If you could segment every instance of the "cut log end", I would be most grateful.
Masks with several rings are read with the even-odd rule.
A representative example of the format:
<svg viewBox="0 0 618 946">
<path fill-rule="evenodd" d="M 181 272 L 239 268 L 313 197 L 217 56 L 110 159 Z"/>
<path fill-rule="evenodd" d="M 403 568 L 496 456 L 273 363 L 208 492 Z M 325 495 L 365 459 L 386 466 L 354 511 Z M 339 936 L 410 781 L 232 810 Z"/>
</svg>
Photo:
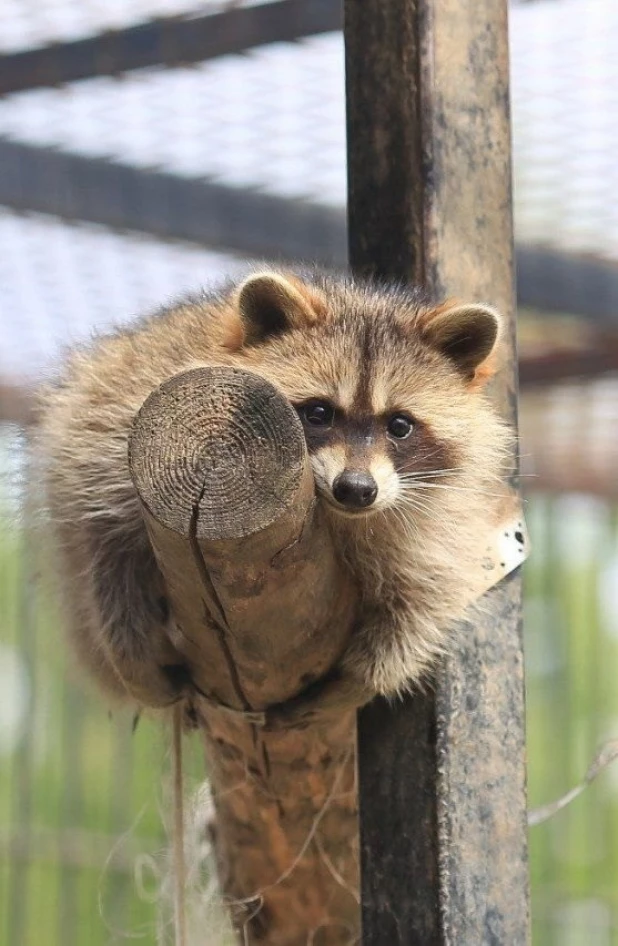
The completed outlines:
<svg viewBox="0 0 618 946">
<path fill-rule="evenodd" d="M 198 368 L 171 378 L 150 395 L 136 416 L 130 443 L 130 467 L 139 493 L 149 512 L 163 525 L 182 535 L 188 534 L 198 504 L 197 538 L 208 540 L 243 538 L 265 529 L 282 516 L 296 498 L 306 472 L 306 451 L 301 424 L 292 406 L 272 385 L 254 374 L 231 368 Z"/>
</svg>

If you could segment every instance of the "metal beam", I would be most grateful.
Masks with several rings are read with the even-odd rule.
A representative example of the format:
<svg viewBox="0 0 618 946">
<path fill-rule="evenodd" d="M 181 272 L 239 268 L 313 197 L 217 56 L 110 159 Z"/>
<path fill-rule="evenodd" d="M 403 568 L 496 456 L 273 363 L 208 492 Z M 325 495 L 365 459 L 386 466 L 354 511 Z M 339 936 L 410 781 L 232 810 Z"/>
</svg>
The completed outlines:
<svg viewBox="0 0 618 946">
<path fill-rule="evenodd" d="M 230 9 L 200 16 L 163 18 L 85 38 L 7 54 L 0 56 L 0 95 L 59 85 L 100 76 L 115 76 L 138 69 L 158 67 L 172 68 L 202 62 L 230 54 L 238 54 L 270 43 L 291 42 L 306 37 L 341 29 L 342 17 L 340 0 L 275 0 L 264 4 Z"/>
<path fill-rule="evenodd" d="M 348 115 L 350 265 L 354 271 L 425 285 L 437 297 L 482 298 L 497 305 L 510 321 L 505 341 L 510 360 L 493 392 L 496 407 L 516 427 L 516 372 L 506 0 L 344 0 Z M 520 576 L 514 573 L 486 594 L 473 624 L 461 627 L 456 649 L 439 673 L 434 694 L 418 694 L 392 706 L 378 700 L 360 712 L 358 741 L 363 929 L 363 946 L 526 945 L 529 941 Z"/>
<path fill-rule="evenodd" d="M 579 382 L 593 381 L 606 375 L 618 373 L 618 336 L 614 332 L 611 336 L 606 333 L 595 333 L 596 337 L 592 338 L 586 347 L 573 350 L 565 350 L 556 345 L 555 349 L 535 355 L 531 354 L 520 359 L 520 385 L 525 391 L 551 388 L 570 380 Z"/>
<path fill-rule="evenodd" d="M 615 331 L 618 327 L 618 263 L 607 259 L 597 258 L 589 254 L 579 254 L 536 245 L 520 245 L 517 249 L 517 292 L 519 305 L 548 313 L 568 313 L 585 317 L 597 327 Z"/>
<path fill-rule="evenodd" d="M 182 240 L 243 255 L 286 261 L 311 261 L 328 267 L 343 268 L 347 265 L 346 224 L 344 209 L 176 175 L 168 172 L 148 170 L 111 161 L 0 139 L 0 206 L 49 214 L 65 219 L 96 223 L 112 228 L 146 233 L 163 239 Z M 550 313 L 569 313 L 587 318 L 597 327 L 615 331 L 618 326 L 618 265 L 612 261 L 537 246 L 523 245 L 516 248 L 518 305 Z"/>
<path fill-rule="evenodd" d="M 0 144 L 0 205 L 58 216 L 63 219 L 90 222 L 117 229 L 142 232 L 164 239 L 176 239 L 235 252 L 244 256 L 288 260 L 313 260 L 327 266 L 345 265 L 346 249 L 345 220 L 341 210 L 195 179 L 183 178 L 167 172 L 147 170 L 102 159 L 93 158 L 2 140 Z"/>
</svg>

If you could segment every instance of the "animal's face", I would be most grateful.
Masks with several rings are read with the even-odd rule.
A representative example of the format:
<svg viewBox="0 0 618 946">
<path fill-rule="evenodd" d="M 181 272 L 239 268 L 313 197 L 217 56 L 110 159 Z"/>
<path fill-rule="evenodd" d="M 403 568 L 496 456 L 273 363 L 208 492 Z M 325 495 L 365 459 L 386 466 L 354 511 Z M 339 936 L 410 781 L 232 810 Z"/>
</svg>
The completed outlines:
<svg viewBox="0 0 618 946">
<path fill-rule="evenodd" d="M 280 388 L 294 405 L 302 422 L 318 492 L 331 510 L 349 517 L 360 517 L 390 508 L 413 509 L 422 489 L 425 503 L 438 501 L 443 486 L 474 474 L 474 464 L 497 465 L 501 427 L 478 392 L 496 341 L 499 323 L 494 312 L 482 306 L 448 306 L 428 308 L 414 295 L 321 279 L 307 283 L 291 277 L 270 273 L 248 278 L 235 297 L 244 330 L 240 348 L 245 363 Z"/>
<path fill-rule="evenodd" d="M 345 515 L 353 516 L 364 515 L 395 505 L 401 494 L 406 475 L 425 471 L 431 474 L 444 464 L 449 449 L 432 438 L 424 424 L 407 409 L 398 407 L 396 403 L 373 406 L 360 400 L 344 406 L 337 400 L 314 398 L 296 405 L 304 429 L 318 491 L 333 509 Z"/>
</svg>

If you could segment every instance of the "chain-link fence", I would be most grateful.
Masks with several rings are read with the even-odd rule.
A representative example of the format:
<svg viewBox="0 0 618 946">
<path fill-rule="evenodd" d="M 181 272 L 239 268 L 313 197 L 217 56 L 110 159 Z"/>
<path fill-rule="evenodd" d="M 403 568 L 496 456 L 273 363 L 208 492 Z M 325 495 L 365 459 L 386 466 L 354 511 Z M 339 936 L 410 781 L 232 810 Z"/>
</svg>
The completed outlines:
<svg viewBox="0 0 618 946">
<path fill-rule="evenodd" d="M 167 738 L 154 723 L 107 715 L 102 702 L 84 689 L 62 646 L 62 630 L 46 595 L 38 587 L 24 522 L 23 447 L 29 423 L 28 391 L 52 372 L 63 347 L 225 275 L 242 272 L 251 258 L 312 259 L 337 266 L 345 263 L 345 136 L 343 52 L 340 5 L 332 0 L 281 0 L 271 3 L 193 3 L 189 0 L 10 0 L 0 8 L 0 435 L 2 534 L 0 552 L 0 941 L 13 946 L 74 946 L 157 940 L 154 892 L 163 863 L 161 818 Z M 530 804 L 544 804 L 579 781 L 601 741 L 618 734 L 618 692 L 614 682 L 618 648 L 618 554 L 616 512 L 618 432 L 618 205 L 615 201 L 618 9 L 612 0 L 531 0 L 510 5 L 516 226 L 520 310 L 522 454 L 534 555 L 525 570 Z M 542 946 L 618 945 L 618 773 L 608 770 L 568 808 L 531 832 L 534 942 Z"/>
</svg>

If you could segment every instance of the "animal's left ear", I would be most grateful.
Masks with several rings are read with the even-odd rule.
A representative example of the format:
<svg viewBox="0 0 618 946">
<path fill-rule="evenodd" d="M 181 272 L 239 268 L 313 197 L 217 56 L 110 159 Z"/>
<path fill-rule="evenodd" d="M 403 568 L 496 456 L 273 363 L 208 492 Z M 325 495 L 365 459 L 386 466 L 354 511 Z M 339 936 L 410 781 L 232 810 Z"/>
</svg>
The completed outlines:
<svg viewBox="0 0 618 946">
<path fill-rule="evenodd" d="M 315 291 L 295 276 L 269 271 L 253 274 L 244 280 L 236 292 L 235 301 L 242 328 L 243 344 L 252 345 L 284 333 L 290 329 L 312 325 L 324 316 L 325 306 Z"/>
<path fill-rule="evenodd" d="M 468 381 L 483 381 L 488 379 L 494 371 L 491 357 L 495 350 L 501 327 L 501 317 L 492 307 L 479 304 L 454 304 L 429 312 L 421 321 L 423 338 L 435 349 L 439 351 L 449 359 Z"/>
</svg>

